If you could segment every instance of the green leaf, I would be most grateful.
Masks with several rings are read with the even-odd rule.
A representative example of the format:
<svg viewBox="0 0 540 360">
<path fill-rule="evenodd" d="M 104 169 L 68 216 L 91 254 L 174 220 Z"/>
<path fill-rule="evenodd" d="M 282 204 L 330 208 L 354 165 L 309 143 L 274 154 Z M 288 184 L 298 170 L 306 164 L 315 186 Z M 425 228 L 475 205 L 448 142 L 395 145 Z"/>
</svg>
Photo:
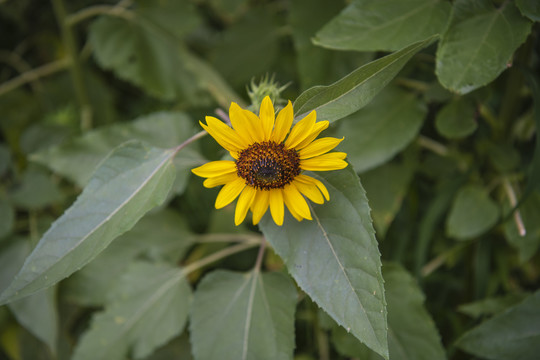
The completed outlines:
<svg viewBox="0 0 540 360">
<path fill-rule="evenodd" d="M 498 360 L 514 359 L 527 360 L 537 359 L 540 352 L 540 313 L 538 310 L 540 307 L 540 291 L 535 292 L 518 305 L 514 306 L 486 321 L 464 334 L 457 342 L 458 347 L 470 353 L 483 358 Z"/>
<path fill-rule="evenodd" d="M 11 166 L 11 153 L 8 147 L 3 144 L 0 144 L 0 176 L 3 176 Z"/>
<path fill-rule="evenodd" d="M 28 297 L 9 304 L 9 307 L 18 322 L 23 326 L 37 338 L 49 347 L 52 353 L 56 354 L 56 349 L 58 333 L 58 315 L 55 298 L 56 288 L 50 288 L 36 293 Z M 0 253 L 0 264 L 2 264 L 2 270 L 0 278 L 0 291 L 4 290 L 9 284 L 13 277 L 19 270 L 23 264 L 26 256 L 30 253 L 30 242 L 25 239 L 20 238 Z"/>
<path fill-rule="evenodd" d="M 130 230 L 119 237 L 85 267 L 68 278 L 63 284 L 63 294 L 70 300 L 82 305 L 93 306 L 100 306 L 105 304 L 107 295 L 112 291 L 115 281 L 136 258 L 141 256 L 173 264 L 177 263 L 193 243 L 193 235 L 188 231 L 188 227 L 183 217 L 171 210 L 165 210 L 146 215 Z"/>
<path fill-rule="evenodd" d="M 453 202 L 446 224 L 446 232 L 448 236 L 461 240 L 471 239 L 482 234 L 494 226 L 499 217 L 499 209 L 496 203 L 489 197 L 487 193 L 482 187 L 474 185 L 469 185 L 461 188 Z"/>
<path fill-rule="evenodd" d="M 510 307 L 516 305 L 524 300 L 528 296 L 531 294 L 527 293 L 510 293 L 504 296 L 489 298 L 459 306 L 458 311 L 474 318 L 478 318 L 482 316 L 493 315 L 500 313 Z"/>
<path fill-rule="evenodd" d="M 435 120 L 435 125 L 438 132 L 447 138 L 452 139 L 456 139 L 463 138 L 473 133 L 477 127 L 477 123 L 475 119 L 475 105 L 463 97 L 458 97 L 446 104 L 438 113 Z"/>
<path fill-rule="evenodd" d="M 519 209 L 520 213 L 526 233 L 524 236 L 520 235 L 513 216 L 510 217 L 506 222 L 504 226 L 504 230 L 507 241 L 515 248 L 519 251 L 519 258 L 521 262 L 525 262 L 531 259 L 536 253 L 540 246 L 540 222 L 537 220 L 540 219 L 540 194 L 537 190 L 530 193 L 526 199 L 520 204 Z"/>
<path fill-rule="evenodd" d="M 174 169 L 171 161 L 175 150 L 165 150 L 146 147 L 136 142 L 130 142 L 119 147 L 104 161 L 77 200 L 51 227 L 43 236 L 36 247 L 26 260 L 24 266 L 7 289 L 0 296 L 0 303 L 6 303 L 23 297 L 50 286 L 68 276 L 86 264 L 109 245 L 112 240 L 132 227 L 146 212 L 164 201 L 174 181 Z"/>
<path fill-rule="evenodd" d="M 9 195 L 13 203 L 18 207 L 35 210 L 61 201 L 64 197 L 63 193 L 59 190 L 58 185 L 52 181 L 51 176 L 47 174 L 41 169 L 33 168 L 29 168 L 24 174 L 21 184 Z"/>
<path fill-rule="evenodd" d="M 277 226 L 267 213 L 260 223 L 261 230 L 276 252 L 282 259 L 299 286 L 324 310 L 339 324 L 345 328 L 369 347 L 387 359 L 388 355 L 386 320 L 386 306 L 381 268 L 380 255 L 375 237 L 366 196 L 358 178 L 351 167 L 344 170 L 312 175 L 325 184 L 330 194 L 330 202 L 320 205 L 312 205 L 313 220 L 298 222 L 290 214 L 286 213 L 283 226 Z"/>
<path fill-rule="evenodd" d="M 387 230 L 401 206 L 403 199 L 405 196 L 413 174 L 414 167 L 407 163 L 399 164 L 390 163 L 361 174 L 362 182 L 366 191 L 369 196 L 369 203 L 372 210 L 372 215 L 379 238 L 384 238 Z"/>
<path fill-rule="evenodd" d="M 336 17 L 321 29 L 313 40 L 315 44 L 332 49 L 367 51 L 392 51 L 400 49 L 414 42 L 423 40 L 433 35 L 444 32 L 450 14 L 451 6 L 449 2 L 438 0 L 355 0 Z"/>
<path fill-rule="evenodd" d="M 508 67 L 513 53 L 525 40 L 531 30 L 531 22 L 522 16 L 512 2 L 505 2 L 502 8 L 496 9 L 490 0 L 456 0 L 453 6 L 454 10 L 449 28 L 441 39 L 437 53 L 436 73 L 442 85 L 453 91 L 464 94 L 489 83 Z"/>
<path fill-rule="evenodd" d="M 431 360 L 446 359 L 445 351 L 442 346 L 438 332 L 432 319 L 424 306 L 425 298 L 414 278 L 400 266 L 396 264 L 385 263 L 383 267 L 383 274 L 385 281 L 386 296 L 388 303 L 388 339 L 390 359 L 402 359 Z M 380 359 L 381 357 L 370 351 L 362 344 L 341 328 L 336 327 L 333 331 L 332 339 L 340 352 L 348 356 L 364 359 Z"/>
<path fill-rule="evenodd" d="M 526 16 L 533 21 L 539 22 L 540 20 L 540 3 L 536 0 L 516 0 L 516 4 L 523 15 Z"/>
<path fill-rule="evenodd" d="M 15 216 L 15 211 L 10 203 L 0 196 L 0 239 L 4 238 L 12 232 L 14 224 Z"/>
<path fill-rule="evenodd" d="M 375 95 L 389 83 L 414 54 L 431 44 L 437 38 L 435 36 L 413 44 L 403 49 L 362 66 L 338 81 L 328 86 L 315 86 L 302 93 L 296 100 L 294 104 L 294 112 L 297 118 L 302 118 L 315 109 L 319 119 L 331 121 L 335 121 L 355 112 L 369 103 Z"/>
<path fill-rule="evenodd" d="M 117 124 L 100 128 L 89 132 L 64 144 L 41 151 L 32 155 L 30 159 L 48 167 L 57 173 L 67 177 L 82 187 L 86 185 L 92 174 L 101 161 L 107 156 L 112 149 L 127 141 L 136 139 L 147 143 L 153 146 L 163 148 L 170 148 L 178 145 L 195 133 L 191 119 L 183 112 L 159 112 L 138 118 L 132 122 L 124 124 Z M 186 168 L 199 164 L 201 159 L 197 152 L 197 146 L 193 144 L 178 153 L 174 161 L 176 165 L 181 165 L 180 177 L 184 179 L 187 175 Z"/>
<path fill-rule="evenodd" d="M 422 101 L 411 92 L 407 92 L 396 87 L 388 87 L 367 106 L 363 110 L 351 115 L 342 121 L 337 131 L 338 135 L 346 138 L 339 148 L 348 154 L 348 160 L 358 172 L 362 172 L 382 164 L 389 160 L 402 150 L 412 141 L 416 138 L 427 112 L 427 108 Z"/>
<path fill-rule="evenodd" d="M 297 296 L 296 290 L 291 280 L 279 273 L 269 273 L 261 274 L 258 270 L 244 274 L 218 270 L 206 276 L 199 285 L 195 294 L 191 315 L 190 329 L 194 358 L 207 360 L 216 359 L 222 360 L 255 359 L 263 360 L 292 359 L 294 347 L 294 314 Z"/>
<path fill-rule="evenodd" d="M 97 314 L 93 317 L 90 329 L 83 335 L 74 352 L 73 360 L 97 359 L 118 360 L 124 360 L 129 350 L 133 358 L 139 359 L 149 355 L 157 348 L 182 332 L 186 323 L 192 298 L 191 290 L 181 270 L 175 267 L 163 264 L 154 264 L 139 262 L 129 267 L 127 271 L 119 278 L 116 286 L 104 311 Z"/>
</svg>

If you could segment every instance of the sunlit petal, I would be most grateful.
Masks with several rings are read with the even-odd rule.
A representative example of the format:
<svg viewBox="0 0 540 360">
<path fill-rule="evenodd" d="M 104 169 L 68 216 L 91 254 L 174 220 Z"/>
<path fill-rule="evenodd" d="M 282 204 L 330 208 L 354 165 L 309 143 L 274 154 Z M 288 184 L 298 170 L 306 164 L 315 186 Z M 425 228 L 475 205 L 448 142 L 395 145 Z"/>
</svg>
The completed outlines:
<svg viewBox="0 0 540 360">
<path fill-rule="evenodd" d="M 251 210 L 253 214 L 252 219 L 253 225 L 258 224 L 260 220 L 263 216 L 269 207 L 269 203 L 270 191 L 257 191 L 255 198 L 251 206 Z"/>
<path fill-rule="evenodd" d="M 205 164 L 196 168 L 192 169 L 192 172 L 198 176 L 208 178 L 226 174 L 236 172 L 236 167 L 235 162 L 226 160 L 221 160 L 219 161 L 213 161 Z"/>
<path fill-rule="evenodd" d="M 344 139 L 342 137 L 341 139 L 330 137 L 326 137 L 314 141 L 301 150 L 299 151 L 300 159 L 306 159 L 310 158 L 324 154 L 333 149 Z"/>
<path fill-rule="evenodd" d="M 284 140 L 290 129 L 292 125 L 294 117 L 293 116 L 293 107 L 291 102 L 289 101 L 287 106 L 280 111 L 275 122 L 275 126 L 273 132 L 271 136 L 271 140 L 275 141 L 276 143 L 280 143 Z"/>
<path fill-rule="evenodd" d="M 306 201 L 293 183 L 292 183 L 284 187 L 283 192 L 283 196 L 286 204 L 288 208 L 296 213 L 303 218 L 310 220 L 312 219 L 309 207 Z"/>
<path fill-rule="evenodd" d="M 215 206 L 216 210 L 224 207 L 231 203 L 242 191 L 246 187 L 245 180 L 239 177 L 232 182 L 226 184 L 220 191 L 216 199 Z"/>
<path fill-rule="evenodd" d="M 304 175 L 305 174 L 301 174 L 295 178 L 295 181 L 310 184 L 315 184 L 324 196 L 327 201 L 331 200 L 330 199 L 329 193 L 325 185 L 320 181 L 310 176 Z"/>
<path fill-rule="evenodd" d="M 266 141 L 270 140 L 271 134 L 274 126 L 275 116 L 274 108 L 271 100 L 269 96 L 266 96 L 263 100 L 260 107 L 259 117 L 261 121 L 263 136 L 263 140 Z"/>
<path fill-rule="evenodd" d="M 269 202 L 271 214 L 273 219 L 276 224 L 280 226 L 283 224 L 284 216 L 284 206 L 282 190 L 280 189 L 274 189 L 270 191 Z"/>
<path fill-rule="evenodd" d="M 239 176 L 235 173 L 237 172 L 233 172 L 209 178 L 204 181 L 203 184 L 206 188 L 212 188 L 220 185 L 224 185 L 233 181 L 237 179 L 238 177 Z"/>
<path fill-rule="evenodd" d="M 312 130 L 315 124 L 316 119 L 316 115 L 315 111 L 313 111 L 297 123 L 292 129 L 288 137 L 285 142 L 285 145 L 287 149 L 295 148 L 300 143 L 308 136 L 312 133 Z"/>
<path fill-rule="evenodd" d="M 329 125 L 329 121 L 320 121 L 315 124 L 311 130 L 310 134 L 308 135 L 298 144 L 294 147 L 298 150 L 302 149 L 310 144 L 323 130 L 327 129 Z"/>
<path fill-rule="evenodd" d="M 243 190 L 238 199 L 235 212 L 235 225 L 240 225 L 244 220 L 246 216 L 248 211 L 251 206 L 257 192 L 257 190 L 250 186 L 246 186 Z"/>
<path fill-rule="evenodd" d="M 319 204 L 323 204 L 324 203 L 324 199 L 320 191 L 317 186 L 313 183 L 307 183 L 298 181 L 294 180 L 296 181 L 293 181 L 294 186 L 298 189 L 299 192 L 315 203 Z"/>
</svg>

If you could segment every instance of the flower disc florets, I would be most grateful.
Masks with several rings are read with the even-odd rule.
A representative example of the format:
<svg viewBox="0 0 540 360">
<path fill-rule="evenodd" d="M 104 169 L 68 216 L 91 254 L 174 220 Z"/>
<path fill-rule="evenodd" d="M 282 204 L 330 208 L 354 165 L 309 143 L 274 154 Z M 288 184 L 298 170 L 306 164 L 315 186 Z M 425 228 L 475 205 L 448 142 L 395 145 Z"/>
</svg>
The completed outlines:
<svg viewBox="0 0 540 360">
<path fill-rule="evenodd" d="M 236 161 L 237 175 L 246 180 L 246 184 L 260 190 L 280 189 L 292 182 L 295 177 L 300 174 L 300 159 L 298 153 L 293 149 L 286 149 L 283 143 L 278 144 L 273 141 L 266 141 L 258 143 L 254 143 L 240 153 L 239 157 Z"/>
</svg>

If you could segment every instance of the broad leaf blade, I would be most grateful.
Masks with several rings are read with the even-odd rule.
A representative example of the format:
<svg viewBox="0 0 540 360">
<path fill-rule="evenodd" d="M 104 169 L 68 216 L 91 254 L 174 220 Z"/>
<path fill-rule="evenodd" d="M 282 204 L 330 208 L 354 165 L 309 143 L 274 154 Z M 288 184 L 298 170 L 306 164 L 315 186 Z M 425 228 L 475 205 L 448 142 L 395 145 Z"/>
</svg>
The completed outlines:
<svg viewBox="0 0 540 360">
<path fill-rule="evenodd" d="M 441 34 L 445 29 L 450 13 L 451 6 L 447 1 L 437 0 L 355 0 L 336 17 L 321 29 L 313 40 L 315 44 L 334 49 L 345 50 L 372 51 L 393 51 L 404 47 L 414 42 L 422 40 L 436 34 Z"/>
<path fill-rule="evenodd" d="M 276 252 L 284 261 L 288 269 L 300 287 L 339 324 L 349 331 L 369 347 L 388 359 L 386 308 L 380 257 L 370 215 L 370 211 L 365 193 L 355 172 L 350 167 L 344 170 L 314 175 L 326 185 L 330 194 L 330 202 L 312 206 L 313 220 L 298 222 L 290 214 L 286 214 L 283 226 L 277 226 L 267 213 L 262 221 L 260 228 Z"/>
<path fill-rule="evenodd" d="M 193 352 L 196 359 L 238 360 L 255 359 L 263 360 L 292 359 L 294 347 L 294 313 L 297 294 L 293 284 L 287 277 L 278 273 L 261 274 L 258 270 L 243 274 L 220 270 L 207 275 L 199 285 L 196 292 L 192 309 L 190 328 Z"/>
<path fill-rule="evenodd" d="M 457 342 L 457 346 L 466 351 L 480 357 L 494 360 L 513 359 L 530 360 L 537 359 L 540 352 L 540 310 L 540 290 L 528 297 L 521 303 L 508 309 L 504 312 L 484 322 L 475 328 L 464 334 Z"/>
<path fill-rule="evenodd" d="M 315 86 L 302 93 L 296 100 L 294 104 L 294 112 L 297 118 L 302 118 L 312 111 L 317 111 L 318 119 L 333 121 L 340 119 L 356 111 L 368 104 L 372 98 L 390 82 L 413 55 L 433 42 L 437 36 L 433 36 L 425 40 L 413 44 L 403 49 L 367 64 L 359 68 L 330 86 Z"/>
<path fill-rule="evenodd" d="M 174 181 L 174 168 L 171 161 L 174 151 L 146 147 L 138 142 L 129 142 L 114 150 L 98 169 L 89 183 L 77 200 L 51 227 L 44 235 L 36 247 L 26 260 L 18 275 L 0 297 L 0 302 L 4 303 L 18 299 L 50 286 L 68 276 L 82 267 L 108 246 L 112 240 L 132 227 L 146 212 L 164 201 Z"/>
<path fill-rule="evenodd" d="M 73 360 L 91 360 L 95 359 L 122 360 L 126 358 L 129 349 L 134 359 L 139 359 L 149 355 L 157 348 L 182 332 L 186 322 L 192 298 L 191 290 L 180 269 L 164 264 L 154 264 L 139 262 L 131 265 L 126 272 L 120 278 L 104 311 L 94 316 L 90 330 L 84 334 L 77 347 L 73 356 Z"/>
<path fill-rule="evenodd" d="M 454 3 L 454 9 L 450 27 L 441 39 L 437 53 L 436 73 L 442 85 L 453 91 L 464 94 L 487 84 L 496 78 L 509 64 L 512 54 L 525 40 L 531 29 L 531 22 L 522 16 L 512 2 L 505 2 L 502 9 L 496 9 L 490 0 L 459 0 Z"/>
</svg>

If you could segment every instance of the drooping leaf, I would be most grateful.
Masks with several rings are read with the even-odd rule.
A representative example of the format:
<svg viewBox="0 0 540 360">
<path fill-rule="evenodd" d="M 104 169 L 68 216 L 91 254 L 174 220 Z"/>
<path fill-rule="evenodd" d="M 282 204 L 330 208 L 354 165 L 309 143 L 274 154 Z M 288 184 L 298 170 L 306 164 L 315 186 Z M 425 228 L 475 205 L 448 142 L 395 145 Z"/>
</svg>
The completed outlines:
<svg viewBox="0 0 540 360">
<path fill-rule="evenodd" d="M 112 291 L 116 280 L 134 260 L 137 256 L 142 256 L 160 261 L 165 261 L 175 265 L 193 242 L 193 238 L 183 217 L 171 210 L 163 210 L 145 216 L 130 230 L 119 237 L 85 267 L 68 278 L 63 285 L 63 295 L 70 300 L 82 305 L 93 306 L 101 306 L 105 304 L 107 295 Z"/>
<path fill-rule="evenodd" d="M 389 160 L 408 145 L 417 135 L 427 112 L 427 108 L 424 103 L 413 94 L 395 87 L 388 87 L 368 105 L 363 109 L 342 120 L 337 131 L 338 135 L 346 138 L 340 146 L 340 149 L 348 154 L 348 159 L 357 172 L 362 172 L 380 165 Z"/>
<path fill-rule="evenodd" d="M 129 142 L 115 149 L 97 170 L 89 183 L 73 205 L 59 218 L 43 236 L 36 247 L 26 260 L 22 268 L 11 284 L 0 296 L 0 302 L 4 303 L 18 299 L 50 286 L 68 276 L 86 264 L 107 247 L 112 240 L 132 227 L 146 212 L 164 201 L 174 181 L 174 168 L 172 164 L 173 151 L 147 147 L 137 142 Z"/>
<path fill-rule="evenodd" d="M 26 209 L 38 209 L 58 202 L 62 200 L 64 196 L 57 184 L 53 182 L 50 175 L 43 171 L 43 169 L 33 168 L 28 168 L 24 175 L 21 183 L 10 195 L 12 202 L 18 207 Z"/>
<path fill-rule="evenodd" d="M 463 240 L 473 238 L 482 234 L 493 226 L 499 218 L 499 209 L 495 202 L 491 199 L 483 188 L 475 185 L 469 185 L 460 189 L 452 205 L 446 224 L 446 231 L 448 236 Z"/>
<path fill-rule="evenodd" d="M 184 328 L 192 299 L 191 290 L 182 273 L 181 269 L 165 264 L 154 264 L 140 262 L 132 264 L 119 279 L 104 310 L 93 317 L 90 329 L 83 335 L 76 348 L 73 356 L 74 360 L 96 359 L 123 360 L 129 351 L 134 359 L 140 359 L 152 353 L 155 349 L 181 333 Z"/>
<path fill-rule="evenodd" d="M 375 51 L 392 51 L 400 49 L 414 42 L 423 40 L 433 35 L 443 33 L 449 18 L 451 6 L 447 1 L 437 0 L 355 0 L 337 16 L 319 31 L 313 41 L 320 46 L 342 50 Z"/>
<path fill-rule="evenodd" d="M 296 100 L 294 104 L 294 113 L 297 118 L 302 118 L 315 109 L 319 119 L 335 121 L 355 112 L 369 103 L 375 95 L 387 85 L 410 59 L 413 55 L 433 42 L 437 38 L 434 36 L 422 41 L 417 42 L 403 49 L 362 66 L 337 82 L 328 86 L 315 86 L 302 93 Z"/>
<path fill-rule="evenodd" d="M 252 359 L 268 360 L 279 359 L 292 359 L 294 347 L 294 314 L 297 295 L 293 283 L 284 275 L 277 273 L 261 274 L 258 270 L 244 274 L 218 270 L 206 276 L 199 285 L 195 293 L 190 322 L 191 341 L 195 359 L 243 360 Z"/>
<path fill-rule="evenodd" d="M 384 238 L 387 230 L 400 208 L 413 174 L 414 169 L 412 165 L 405 162 L 401 164 L 388 163 L 369 171 L 361 174 L 362 183 L 367 192 L 372 213 L 374 224 L 379 238 Z"/>
<path fill-rule="evenodd" d="M 458 310 L 462 313 L 474 318 L 478 318 L 487 315 L 491 316 L 501 312 L 512 306 L 516 305 L 524 300 L 531 293 L 510 293 L 503 296 L 489 298 L 465 304 L 459 306 Z"/>
<path fill-rule="evenodd" d="M 523 15 L 526 16 L 533 21 L 539 22 L 540 20 L 540 4 L 538 1 L 534 0 L 516 0 L 516 4 Z"/>
<path fill-rule="evenodd" d="M 109 152 L 117 146 L 129 140 L 138 140 L 143 141 L 155 147 L 168 148 L 179 145 L 185 140 L 195 133 L 191 120 L 186 114 L 179 112 L 160 112 L 141 117 L 127 124 L 116 124 L 91 131 L 62 145 L 53 147 L 33 154 L 31 159 L 50 168 L 57 173 L 67 177 L 82 187 L 85 186 L 96 168 Z M 175 158 L 175 165 L 181 164 L 184 171 L 186 167 L 191 167 L 201 161 L 196 150 L 197 146 L 193 144 L 182 150 Z M 180 172 L 180 178 L 185 178 L 188 171 Z"/>
<path fill-rule="evenodd" d="M 457 342 L 457 346 L 466 351 L 479 357 L 496 360 L 516 359 L 529 360 L 537 359 L 540 352 L 540 313 L 538 310 L 540 307 L 540 290 L 528 297 L 522 302 L 487 320 L 463 335 Z"/>
<path fill-rule="evenodd" d="M 500 9 L 496 9 L 490 0 L 457 0 L 453 6 L 454 10 L 449 28 L 441 39 L 437 53 L 436 73 L 442 85 L 453 91 L 464 94 L 487 84 L 495 79 L 510 63 L 512 54 L 525 40 L 531 29 L 531 22 L 522 16 L 512 2 L 505 2 Z"/>
<path fill-rule="evenodd" d="M 7 200 L 0 196 L 0 239 L 10 234 L 13 228 L 15 217 L 15 211 L 12 206 Z"/>
<path fill-rule="evenodd" d="M 477 126 L 475 118 L 475 106 L 464 97 L 459 97 L 446 104 L 438 113 L 435 120 L 436 130 L 442 135 L 450 139 L 456 139 L 463 138 L 471 134 L 476 130 Z"/>
<path fill-rule="evenodd" d="M 23 326 L 38 339 L 48 346 L 52 354 L 56 353 L 56 345 L 58 334 L 58 313 L 56 307 L 55 294 L 56 288 L 50 288 L 9 304 L 9 308 L 12 312 L 19 323 Z M 25 239 L 19 238 L 14 241 L 10 246 L 4 249 L 0 256 L 0 264 L 2 264 L 2 270 L 0 278 L 0 291 L 3 291 L 9 284 L 14 276 L 20 269 L 26 257 L 30 252 L 30 242 Z"/>
<path fill-rule="evenodd" d="M 290 214 L 286 213 L 283 226 L 277 226 L 267 213 L 260 223 L 261 230 L 276 252 L 283 260 L 291 274 L 302 289 L 339 324 L 349 331 L 369 347 L 387 359 L 388 355 L 387 339 L 386 308 L 380 257 L 370 215 L 370 211 L 365 193 L 355 172 L 350 167 L 344 170 L 312 175 L 325 184 L 330 194 L 330 201 L 321 205 L 312 205 L 311 212 L 314 220 L 296 221 Z"/>
<path fill-rule="evenodd" d="M 520 215 L 523 222 L 524 227 L 526 231 L 526 235 L 521 235 L 517 227 L 515 220 L 513 216 L 509 217 L 504 226 L 505 235 L 508 242 L 519 251 L 519 257 L 521 262 L 525 262 L 532 258 L 538 250 L 540 246 L 540 224 L 538 220 L 540 217 L 540 194 L 537 190 L 530 193 L 526 199 L 521 204 L 519 208 Z"/>
<path fill-rule="evenodd" d="M 442 346 L 438 332 L 432 319 L 424 306 L 425 298 L 413 277 L 397 264 L 385 263 L 383 267 L 383 275 L 385 280 L 386 298 L 388 302 L 388 339 L 390 359 L 440 360 L 447 359 Z M 368 349 L 342 328 L 335 327 L 333 331 L 332 339 L 340 352 L 345 355 L 366 360 L 382 359 L 381 357 Z"/>
</svg>

